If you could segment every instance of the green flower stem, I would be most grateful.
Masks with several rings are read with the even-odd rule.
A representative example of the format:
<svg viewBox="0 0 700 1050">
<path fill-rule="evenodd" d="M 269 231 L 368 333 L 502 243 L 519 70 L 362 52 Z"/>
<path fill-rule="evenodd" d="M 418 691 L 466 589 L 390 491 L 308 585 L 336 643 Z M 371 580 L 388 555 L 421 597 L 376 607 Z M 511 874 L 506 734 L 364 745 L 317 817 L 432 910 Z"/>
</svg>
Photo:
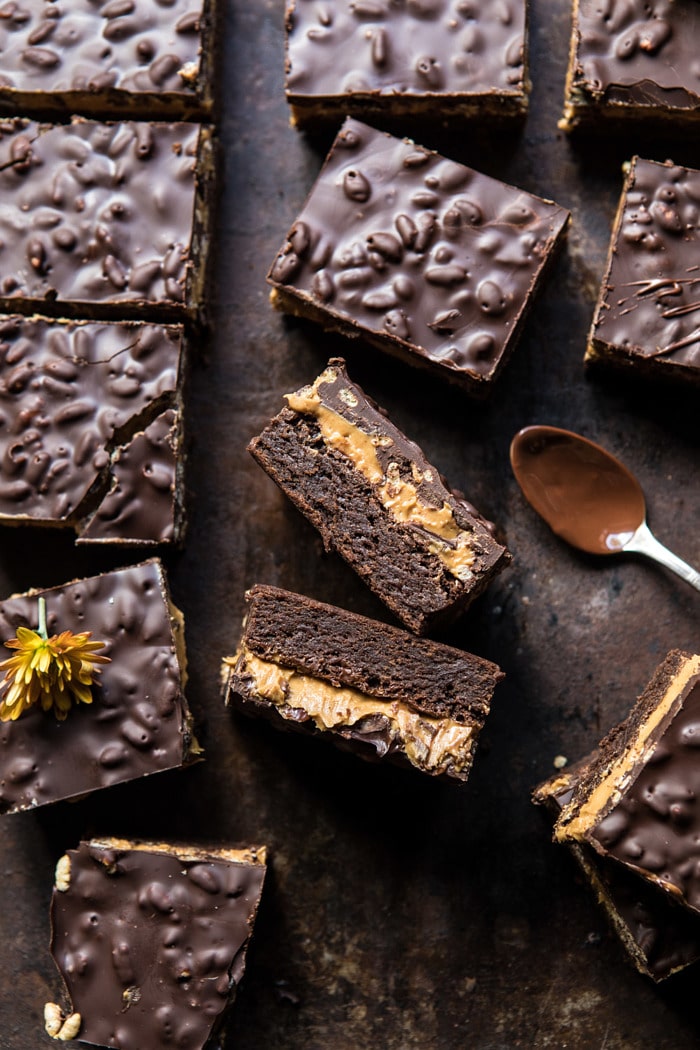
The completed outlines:
<svg viewBox="0 0 700 1050">
<path fill-rule="evenodd" d="M 41 597 L 38 599 L 39 611 L 39 621 L 37 633 L 45 640 L 48 638 L 46 618 L 46 602 L 45 598 Z"/>
</svg>

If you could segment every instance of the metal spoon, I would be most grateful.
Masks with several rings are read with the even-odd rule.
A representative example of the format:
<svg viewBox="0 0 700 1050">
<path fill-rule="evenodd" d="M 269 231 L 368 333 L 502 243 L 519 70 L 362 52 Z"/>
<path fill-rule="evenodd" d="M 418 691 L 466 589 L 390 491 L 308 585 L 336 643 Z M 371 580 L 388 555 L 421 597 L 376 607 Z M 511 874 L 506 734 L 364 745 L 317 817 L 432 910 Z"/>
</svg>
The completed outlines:
<svg viewBox="0 0 700 1050">
<path fill-rule="evenodd" d="M 572 432 L 549 426 L 529 426 L 520 431 L 511 442 L 510 455 L 513 470 L 527 500 L 544 519 L 554 532 L 575 547 L 593 554 L 638 553 L 657 561 L 700 591 L 700 573 L 670 551 L 655 538 L 647 526 L 645 500 L 640 484 L 621 462 L 598 445 Z"/>
</svg>

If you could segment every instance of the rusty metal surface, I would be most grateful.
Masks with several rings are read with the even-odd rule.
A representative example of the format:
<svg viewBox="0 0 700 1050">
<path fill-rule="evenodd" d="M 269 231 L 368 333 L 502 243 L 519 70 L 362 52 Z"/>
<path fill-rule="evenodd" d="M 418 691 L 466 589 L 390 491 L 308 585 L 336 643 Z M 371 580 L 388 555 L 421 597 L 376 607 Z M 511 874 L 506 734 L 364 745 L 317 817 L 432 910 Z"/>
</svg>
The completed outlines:
<svg viewBox="0 0 700 1050">
<path fill-rule="evenodd" d="M 524 132 L 514 138 L 422 135 L 424 143 L 573 209 L 570 237 L 526 326 L 525 335 L 490 404 L 475 407 L 456 390 L 271 312 L 263 276 L 320 165 L 321 153 L 289 128 L 282 93 L 282 0 L 227 0 L 221 124 L 223 194 L 216 220 L 218 261 L 212 290 L 213 334 L 194 361 L 188 398 L 190 526 L 184 551 L 166 557 L 175 598 L 185 613 L 190 664 L 189 695 L 208 757 L 198 767 L 109 790 L 77 803 L 3 819 L 0 834 L 0 1049 L 49 1046 L 42 1024 L 43 1003 L 61 992 L 48 951 L 48 903 L 55 859 L 89 833 L 217 842 L 263 841 L 270 847 L 271 868 L 249 963 L 225 1046 L 242 1050 L 355 1050 L 359 1047 L 494 1050 L 540 1048 L 685 1050 L 699 1043 L 692 970 L 657 989 L 633 971 L 563 849 L 551 845 L 546 820 L 529 803 L 530 788 L 550 773 L 555 754 L 578 758 L 625 714 L 667 649 L 697 647 L 699 595 L 657 566 L 630 559 L 604 563 L 574 552 L 552 537 L 523 501 L 508 468 L 509 438 L 524 424 L 543 421 L 583 432 L 619 455 L 643 482 L 652 528 L 677 554 L 700 566 L 697 399 L 659 389 L 641 390 L 584 378 L 581 360 L 620 185 L 620 163 L 632 153 L 699 165 L 688 144 L 628 143 L 572 148 L 556 129 L 563 91 L 569 19 L 559 0 L 535 0 L 532 16 L 532 108 Z M 244 452 L 245 443 L 280 406 L 282 394 L 314 378 L 331 353 L 345 353 L 351 373 L 467 497 L 504 527 L 516 561 L 448 638 L 499 663 L 509 676 L 496 695 L 469 784 L 439 784 L 417 774 L 362 763 L 321 743 L 290 737 L 226 712 L 219 701 L 218 661 L 236 646 L 245 588 L 257 581 L 289 587 L 383 619 L 384 612 L 342 563 L 322 554 L 318 538 Z M 128 554 L 76 551 L 68 538 L 27 530 L 5 530 L 0 538 L 0 594 L 59 582 L 129 561 Z"/>
</svg>

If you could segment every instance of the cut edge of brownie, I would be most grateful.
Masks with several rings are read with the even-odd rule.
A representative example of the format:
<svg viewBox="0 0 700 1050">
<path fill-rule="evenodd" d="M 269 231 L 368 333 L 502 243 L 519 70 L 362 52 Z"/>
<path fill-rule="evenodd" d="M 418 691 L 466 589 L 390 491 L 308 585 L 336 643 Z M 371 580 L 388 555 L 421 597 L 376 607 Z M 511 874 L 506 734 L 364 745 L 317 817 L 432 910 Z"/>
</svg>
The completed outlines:
<svg viewBox="0 0 700 1050">
<path fill-rule="evenodd" d="M 292 728 L 316 735 L 327 735 L 334 742 L 372 758 L 387 757 L 433 775 L 467 780 L 478 738 L 488 713 L 494 689 L 504 675 L 494 663 L 427 639 L 416 639 L 405 631 L 274 586 L 256 585 L 246 593 L 247 608 L 238 652 L 222 662 L 222 684 L 225 703 L 267 718 L 279 728 Z"/>
<path fill-rule="evenodd" d="M 620 801 L 650 757 L 660 736 L 682 705 L 688 691 L 700 672 L 700 655 L 673 649 L 656 669 L 650 681 L 625 720 L 618 724 L 600 743 L 598 753 L 578 782 L 571 800 L 563 809 L 555 825 L 555 840 L 587 842 L 599 852 L 604 851 L 592 834 L 598 824 Z"/>
<path fill-rule="evenodd" d="M 457 618 L 511 560 L 510 552 L 492 536 L 481 515 L 452 493 L 417 445 L 399 431 L 360 387 L 349 379 L 342 359 L 334 358 L 313 384 L 286 396 L 290 405 L 296 401 L 300 409 L 284 408 L 248 446 L 248 451 L 320 533 L 326 550 L 335 550 L 405 625 L 420 635 L 442 627 Z M 386 486 L 398 484 L 397 492 L 382 499 L 381 485 L 366 475 L 367 455 L 356 464 L 348 450 L 356 440 L 371 447 L 380 479 Z M 415 491 L 416 518 L 392 513 L 391 502 L 408 486 Z M 320 413 L 347 430 L 345 448 L 325 439 Z M 449 521 L 430 528 L 420 515 L 439 513 L 446 507 Z M 380 460 L 382 440 L 396 462 L 383 465 Z M 324 401 L 317 392 L 321 385 L 340 392 L 336 396 L 326 392 Z M 343 511 L 331 497 L 333 491 L 343 493 Z M 444 539 L 440 530 L 453 525 L 454 538 Z M 429 495 L 420 495 L 424 483 L 429 485 Z M 387 543 L 391 544 L 392 556 L 387 558 Z"/>
</svg>

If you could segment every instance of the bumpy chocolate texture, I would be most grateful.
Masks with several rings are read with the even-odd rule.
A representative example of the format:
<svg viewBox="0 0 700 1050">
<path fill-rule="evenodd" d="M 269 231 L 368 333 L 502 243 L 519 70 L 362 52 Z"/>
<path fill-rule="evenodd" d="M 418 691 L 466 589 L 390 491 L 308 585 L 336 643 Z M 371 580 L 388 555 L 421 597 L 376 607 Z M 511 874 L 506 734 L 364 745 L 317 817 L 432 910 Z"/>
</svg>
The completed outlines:
<svg viewBox="0 0 700 1050">
<path fill-rule="evenodd" d="M 419 147 L 349 119 L 340 132 L 321 173 L 270 272 L 274 303 L 281 308 L 319 321 L 326 327 L 366 338 L 410 362 L 429 367 L 478 395 L 485 394 L 515 343 L 527 308 L 554 248 L 568 221 L 568 211 Z"/>
<path fill-rule="evenodd" d="M 77 1040 L 120 1050 L 170 1050 L 202 1050 L 217 1033 L 240 983 L 265 875 L 265 850 L 185 847 L 107 839 L 83 843 L 60 859 L 51 907 L 52 927 L 51 949 L 79 1019 Z"/>
<path fill-rule="evenodd" d="M 575 7 L 564 116 L 562 122 L 563 129 L 616 127 L 622 123 L 643 122 L 645 128 L 679 129 L 698 126 L 700 118 L 700 10 L 694 0 L 579 0 Z"/>
<path fill-rule="evenodd" d="M 580 841 L 636 872 L 696 912 L 700 910 L 700 767 L 697 756 L 700 743 L 700 656 L 674 651 L 667 656 L 631 713 L 601 744 L 599 758 L 592 763 L 590 775 L 583 777 L 570 803 L 563 809 L 556 826 L 556 836 L 562 841 Z"/>
<path fill-rule="evenodd" d="M 634 157 L 629 167 L 612 236 L 608 261 L 585 358 L 588 364 L 598 363 L 629 369 L 654 378 L 668 377 L 700 384 L 700 172 L 669 163 L 659 163 Z"/>
<path fill-rule="evenodd" d="M 319 531 L 327 549 L 337 551 L 396 616 L 415 633 L 425 634 L 457 617 L 511 559 L 507 549 L 495 540 L 487 523 L 471 505 L 450 490 L 416 444 L 408 440 L 348 376 L 342 360 L 334 358 L 313 385 L 286 396 L 289 404 L 248 447 L 258 462 Z"/>
<path fill-rule="evenodd" d="M 247 609 L 243 633 L 236 655 L 223 661 L 224 700 L 248 713 L 268 718 L 277 728 L 291 728 L 322 735 L 370 760 L 387 758 L 433 776 L 445 776 L 464 781 L 468 778 L 479 733 L 488 714 L 494 688 L 503 675 L 495 664 L 451 647 L 415 637 L 401 630 L 278 588 L 256 586 L 246 595 Z"/>
<path fill-rule="evenodd" d="M 0 640 L 13 638 L 19 625 L 36 629 L 38 596 L 46 597 L 49 634 L 70 630 L 74 632 L 91 631 L 94 639 L 107 643 L 102 653 L 110 657 L 93 689 L 93 703 L 74 705 L 63 723 L 34 706 L 14 722 L 0 724 L 0 813 L 17 811 L 76 796 L 162 770 L 180 767 L 198 753 L 183 692 L 184 658 L 183 624 L 169 599 L 165 575 L 158 561 L 154 560 L 47 590 L 9 598 L 0 604 Z M 5 660 L 13 652 L 0 645 L 0 657 Z"/>
<path fill-rule="evenodd" d="M 178 320 L 195 313 L 202 301 L 205 206 L 211 165 L 209 133 L 193 124 L 97 123 L 77 119 L 70 124 L 53 126 L 10 122 L 0 123 L 0 191 L 4 203 L 0 224 L 0 310 L 47 313 L 53 316 L 154 320 Z"/>
<path fill-rule="evenodd" d="M 183 119 L 210 115 L 212 102 L 213 3 L 203 12 L 200 0 L 37 0 L 11 0 L 0 7 L 0 113 L 62 118 L 78 113 L 97 117 Z"/>
<path fill-rule="evenodd" d="M 526 5 L 524 0 L 373 0 L 287 0 L 286 17 L 287 42 L 286 91 L 296 125 L 310 126 L 320 119 L 349 115 L 366 117 L 371 113 L 399 116 L 446 117 L 451 116 L 488 118 L 523 115 L 527 106 L 526 37 Z"/>
<path fill-rule="evenodd" d="M 569 842 L 568 846 L 607 915 L 611 925 L 638 971 L 659 982 L 700 959 L 700 920 L 648 882 L 615 861 L 602 856 L 585 844 Z M 553 777 L 538 787 L 533 796 L 534 803 L 547 806 L 555 818 L 570 801 L 581 773 L 589 761 L 585 761 Z"/>
<path fill-rule="evenodd" d="M 165 543 L 179 539 L 181 528 L 178 422 L 182 339 L 182 328 L 134 324 L 60 323 L 14 316 L 0 321 L 0 522 L 7 524 L 71 525 L 84 538 L 112 539 L 120 542 Z"/>
</svg>

